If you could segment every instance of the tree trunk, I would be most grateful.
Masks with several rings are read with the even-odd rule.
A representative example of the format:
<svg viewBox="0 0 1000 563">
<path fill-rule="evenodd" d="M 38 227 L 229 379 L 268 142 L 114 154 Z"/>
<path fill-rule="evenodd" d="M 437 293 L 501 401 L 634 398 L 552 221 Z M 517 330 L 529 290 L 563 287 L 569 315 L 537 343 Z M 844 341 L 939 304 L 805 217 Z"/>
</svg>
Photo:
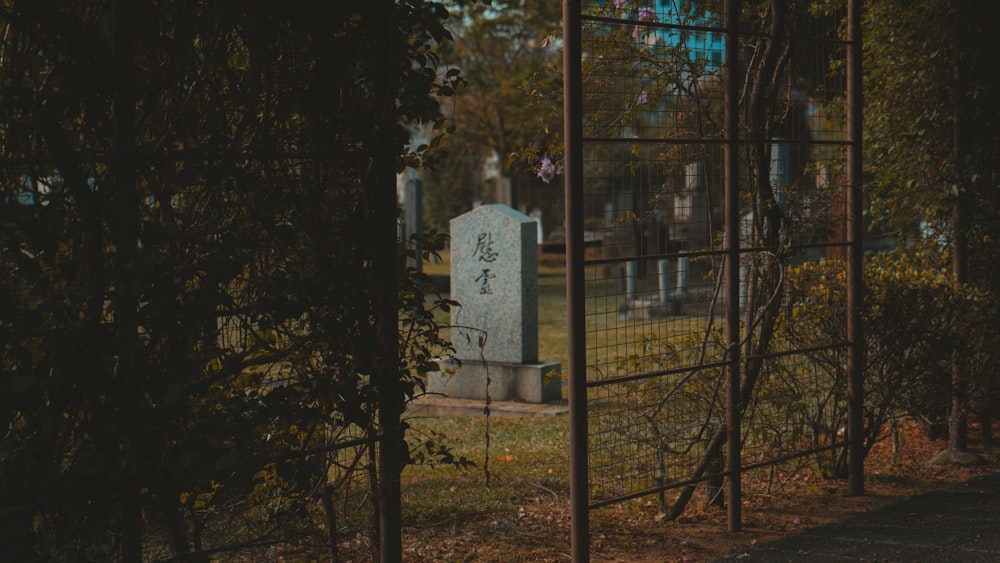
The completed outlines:
<svg viewBox="0 0 1000 563">
<path fill-rule="evenodd" d="M 328 540 L 329 542 L 328 555 L 330 563 L 339 563 L 338 529 L 339 523 L 337 514 L 332 497 L 334 493 L 334 488 L 328 485 L 322 490 L 322 505 L 326 516 L 328 531 Z"/>
<path fill-rule="evenodd" d="M 741 371 L 738 412 L 735 417 L 741 417 L 749 405 L 764 365 L 762 356 L 769 349 L 781 301 L 781 277 L 784 263 L 780 246 L 784 214 L 776 200 L 769 173 L 770 163 L 769 139 L 778 83 L 785 70 L 790 46 L 787 39 L 790 35 L 787 0 L 772 0 L 768 3 L 767 24 L 769 37 L 762 57 L 747 70 L 747 128 L 750 141 L 755 141 L 750 146 L 751 189 L 753 199 L 754 245 L 769 250 L 772 256 L 764 258 L 759 275 L 753 267 L 750 274 L 745 325 L 753 334 L 747 336 L 740 356 L 747 359 Z M 690 478 L 694 480 L 701 478 L 717 460 L 728 435 L 725 424 L 709 439 L 705 452 Z M 675 519 L 680 516 L 694 493 L 695 485 L 685 487 L 667 515 L 667 519 Z M 739 467 L 739 459 L 729 459 L 730 467 Z M 730 522 L 730 531 L 738 531 L 739 527 Z M 729 479 L 740 479 L 739 474 L 729 474 Z M 729 499 L 730 504 L 741 502 L 741 499 Z"/>
<path fill-rule="evenodd" d="M 161 509 L 164 520 L 169 547 L 173 556 L 178 560 L 193 563 L 208 563 L 211 559 L 206 555 L 193 552 L 188 536 L 186 525 L 182 512 L 176 502 L 177 495 L 168 495 Z"/>
<path fill-rule="evenodd" d="M 984 450 L 989 450 L 993 445 L 992 420 L 993 420 L 992 407 L 984 407 L 981 411 L 979 416 L 981 423 L 981 437 Z"/>
</svg>

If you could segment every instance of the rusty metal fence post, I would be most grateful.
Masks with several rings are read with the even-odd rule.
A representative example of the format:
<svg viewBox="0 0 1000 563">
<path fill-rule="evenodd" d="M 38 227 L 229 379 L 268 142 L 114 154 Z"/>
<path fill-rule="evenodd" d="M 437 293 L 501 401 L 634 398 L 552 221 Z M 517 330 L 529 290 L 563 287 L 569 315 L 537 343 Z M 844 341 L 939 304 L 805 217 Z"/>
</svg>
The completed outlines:
<svg viewBox="0 0 1000 563">
<path fill-rule="evenodd" d="M 581 0 L 564 0 L 564 123 L 566 144 L 564 162 L 566 172 L 564 181 L 567 237 L 566 255 L 568 343 L 570 468 L 571 538 L 573 562 L 584 563 L 589 561 L 589 536 L 588 453 L 584 265 L 584 239 L 582 126 L 581 17 Z"/>
<path fill-rule="evenodd" d="M 741 465 L 740 330 L 740 248 L 739 225 L 740 218 L 739 199 L 740 190 L 739 127 L 739 22 L 740 0 L 726 0 L 724 25 L 726 37 L 725 95 L 724 99 L 725 141 L 724 181 L 725 185 L 725 260 L 724 271 L 727 296 L 726 319 L 727 407 L 726 411 L 727 443 L 728 512 L 727 517 L 729 531 L 734 532 L 741 530 L 741 512 L 742 502 L 740 473 Z"/>
<path fill-rule="evenodd" d="M 862 63 L 861 0 L 850 0 L 848 4 L 848 56 L 847 75 L 849 144 L 847 158 L 847 166 L 849 178 L 848 197 L 848 215 L 849 245 L 848 249 L 847 338 L 850 344 L 847 361 L 849 409 L 848 417 L 849 459 L 849 494 L 857 496 L 864 495 L 864 446 L 862 437 L 864 432 L 864 343 L 861 311 L 864 297 L 863 259 L 862 120 Z"/>
</svg>

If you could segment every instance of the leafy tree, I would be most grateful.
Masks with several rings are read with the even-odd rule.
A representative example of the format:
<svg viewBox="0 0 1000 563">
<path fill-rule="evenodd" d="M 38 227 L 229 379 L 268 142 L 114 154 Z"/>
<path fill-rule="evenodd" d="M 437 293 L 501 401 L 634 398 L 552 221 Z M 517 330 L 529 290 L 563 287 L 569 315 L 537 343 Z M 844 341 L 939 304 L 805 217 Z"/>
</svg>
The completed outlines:
<svg viewBox="0 0 1000 563">
<path fill-rule="evenodd" d="M 430 1 L 348 4 L 309 1 L 244 5 L 196 1 L 8 1 L 0 3 L 0 159 L 0 342 L 0 407 L 7 430 L 0 444 L 0 492 L 8 557 L 30 560 L 181 558 L 200 562 L 219 552 L 313 539 L 337 559 L 338 502 L 359 474 L 369 477 L 370 522 L 382 522 L 382 544 L 389 553 L 399 550 L 399 475 L 406 460 L 401 417 L 405 399 L 417 392 L 428 350 L 444 345 L 416 287 L 410 284 L 400 302 L 394 174 L 404 160 L 419 162 L 420 153 L 405 154 L 406 123 L 431 121 L 440 116 L 436 97 L 451 92 L 455 75 L 439 77 L 432 56 L 449 37 L 444 6 Z"/>
<path fill-rule="evenodd" d="M 428 198 L 442 202 L 432 223 L 443 224 L 455 209 L 442 200 L 460 198 L 461 205 L 467 206 L 473 196 L 491 198 L 490 187 L 481 187 L 477 194 L 462 193 L 476 181 L 485 163 L 495 157 L 498 174 L 511 182 L 512 205 L 517 208 L 541 207 L 546 216 L 561 216 L 561 207 L 553 203 L 552 190 L 536 177 L 537 167 L 542 157 L 549 156 L 562 131 L 561 54 L 554 36 L 558 33 L 561 14 L 560 3 L 520 0 L 503 0 L 463 7 L 449 25 L 456 37 L 455 44 L 444 53 L 442 60 L 446 65 L 459 65 L 463 71 L 464 85 L 453 98 L 444 101 L 444 111 L 453 129 L 443 143 L 448 155 L 426 183 Z"/>
<path fill-rule="evenodd" d="M 923 238 L 922 243 L 934 245 L 947 241 L 954 281 L 959 286 L 967 282 L 995 296 L 1000 287 L 992 265 L 1000 248 L 996 246 L 1000 216 L 995 181 L 1000 163 L 997 157 L 1000 86 L 988 55 L 1000 47 L 989 23 L 999 15 L 996 6 L 962 0 L 904 2 L 889 0 L 869 3 L 865 18 L 865 148 L 871 187 L 869 210 L 875 224 L 884 225 L 905 239 Z M 951 440 L 953 450 L 965 450 L 965 419 L 970 367 L 956 356 L 953 371 Z"/>
</svg>

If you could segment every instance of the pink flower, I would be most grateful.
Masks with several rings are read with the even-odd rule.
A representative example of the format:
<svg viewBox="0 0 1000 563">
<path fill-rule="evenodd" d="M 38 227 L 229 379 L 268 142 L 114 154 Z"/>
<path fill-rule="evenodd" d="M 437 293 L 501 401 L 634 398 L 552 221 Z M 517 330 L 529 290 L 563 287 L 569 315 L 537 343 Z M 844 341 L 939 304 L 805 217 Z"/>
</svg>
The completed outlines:
<svg viewBox="0 0 1000 563">
<path fill-rule="evenodd" d="M 795 517 L 792 521 L 793 525 L 799 525 L 801 524 L 801 520 L 799 517 Z"/>
<path fill-rule="evenodd" d="M 636 100 L 636 105 L 644 104 L 649 101 L 648 100 L 648 94 L 646 91 L 642 91 L 637 95 Z"/>
<path fill-rule="evenodd" d="M 650 21 L 654 21 L 656 13 L 654 9 L 649 7 L 643 7 L 638 9 L 638 21 L 643 22 Z M 632 35 L 633 39 L 639 39 L 641 32 L 640 26 L 634 26 L 633 28 Z"/>
<path fill-rule="evenodd" d="M 562 174 L 563 170 L 563 166 L 561 165 L 556 166 L 548 157 L 542 159 L 539 165 L 537 175 L 542 181 L 548 184 L 553 180 L 556 175 Z"/>
<path fill-rule="evenodd" d="M 685 546 L 687 546 L 691 544 L 693 540 L 690 536 L 686 536 L 683 540 L 680 541 L 680 545 Z"/>
<path fill-rule="evenodd" d="M 620 9 L 626 5 L 627 0 L 614 0 L 614 5 L 616 9 Z"/>
<path fill-rule="evenodd" d="M 695 557 L 690 555 L 684 555 L 681 560 L 686 563 L 688 563 L 696 561 Z"/>
</svg>

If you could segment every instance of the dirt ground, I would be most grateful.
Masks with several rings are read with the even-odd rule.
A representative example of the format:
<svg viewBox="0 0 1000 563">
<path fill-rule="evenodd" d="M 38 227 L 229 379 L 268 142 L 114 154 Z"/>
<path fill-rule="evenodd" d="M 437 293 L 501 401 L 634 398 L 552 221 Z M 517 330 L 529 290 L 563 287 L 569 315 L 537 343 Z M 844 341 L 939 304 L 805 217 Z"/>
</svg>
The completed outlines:
<svg viewBox="0 0 1000 563">
<path fill-rule="evenodd" d="M 655 502 L 645 500 L 591 512 L 591 560 L 605 562 L 704 562 L 749 546 L 762 544 L 810 527 L 814 527 L 967 479 L 992 469 L 991 465 L 968 468 L 931 466 L 926 461 L 947 446 L 943 441 L 928 441 L 919 428 L 911 424 L 901 429 L 901 455 L 894 467 L 889 439 L 876 445 L 866 462 L 865 497 L 848 497 L 846 482 L 826 480 L 801 470 L 782 482 L 782 486 L 764 495 L 745 484 L 742 532 L 728 533 L 725 508 L 692 505 L 675 523 L 656 519 Z M 565 492 L 539 489 L 516 513 L 483 513 L 409 525 L 404 523 L 404 560 L 445 562 L 484 561 L 570 561 L 570 513 Z"/>
</svg>

